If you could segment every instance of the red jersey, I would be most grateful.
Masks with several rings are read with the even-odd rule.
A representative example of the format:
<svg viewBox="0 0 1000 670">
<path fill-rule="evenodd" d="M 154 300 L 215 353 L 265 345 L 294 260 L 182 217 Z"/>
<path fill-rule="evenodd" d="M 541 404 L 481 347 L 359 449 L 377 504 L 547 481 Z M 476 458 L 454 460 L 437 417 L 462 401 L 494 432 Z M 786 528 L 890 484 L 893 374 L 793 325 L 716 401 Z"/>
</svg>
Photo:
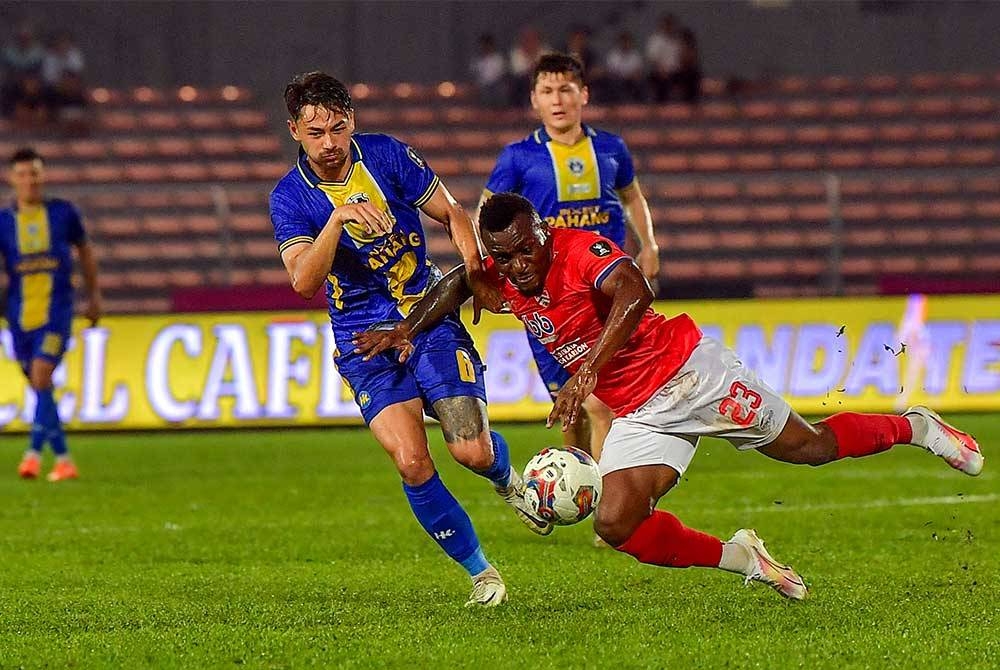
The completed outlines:
<svg viewBox="0 0 1000 670">
<path fill-rule="evenodd" d="M 486 274 L 500 290 L 513 312 L 564 368 L 574 374 L 587 357 L 602 331 L 611 308 L 612 299 L 600 291 L 601 284 L 620 263 L 632 262 L 631 258 L 606 239 L 592 232 L 572 229 L 549 229 L 552 236 L 552 261 L 541 295 L 527 297 L 505 278 L 500 277 L 491 259 L 486 260 Z M 648 308 L 638 326 L 627 341 L 600 370 L 594 394 L 620 416 L 633 412 L 644 404 L 677 373 L 686 361 L 702 336 L 698 327 L 686 313 L 668 319 Z"/>
</svg>

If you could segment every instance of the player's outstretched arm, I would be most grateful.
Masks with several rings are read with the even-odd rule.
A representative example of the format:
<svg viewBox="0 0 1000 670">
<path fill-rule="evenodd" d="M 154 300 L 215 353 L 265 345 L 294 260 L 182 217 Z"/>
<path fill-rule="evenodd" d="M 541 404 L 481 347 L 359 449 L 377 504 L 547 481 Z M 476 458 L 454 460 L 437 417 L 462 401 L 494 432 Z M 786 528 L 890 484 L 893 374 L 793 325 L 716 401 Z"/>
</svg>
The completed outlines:
<svg viewBox="0 0 1000 670">
<path fill-rule="evenodd" d="M 469 216 L 442 183 L 427 202 L 421 208 L 424 213 L 443 224 L 446 228 L 456 248 L 461 255 L 469 278 L 469 284 L 480 306 L 496 313 L 505 310 L 504 301 L 498 289 L 484 279 L 482 266 L 483 248 L 478 233 Z M 473 321 L 478 323 L 478 309 Z"/>
<path fill-rule="evenodd" d="M 640 246 L 636 261 L 643 274 L 651 284 L 656 281 L 659 273 L 659 249 L 655 237 L 650 210 L 646 199 L 640 188 L 638 180 L 634 179 L 632 183 L 619 192 L 629 225 L 638 239 Z"/>
<path fill-rule="evenodd" d="M 90 322 L 92 327 L 97 325 L 98 321 L 103 314 L 102 298 L 98 282 L 98 266 L 95 252 L 92 244 L 85 240 L 77 246 L 77 250 L 87 298 L 87 304 L 84 310 L 84 315 Z"/>
<path fill-rule="evenodd" d="M 400 362 L 404 362 L 412 352 L 411 338 L 436 324 L 455 311 L 472 296 L 464 266 L 458 266 L 446 274 L 413 308 L 409 315 L 389 330 L 373 330 L 354 334 L 355 353 L 360 354 L 367 360 L 387 350 L 394 349 L 400 351 Z"/>
<path fill-rule="evenodd" d="M 561 389 L 547 421 L 548 428 L 562 420 L 564 431 L 576 421 L 580 413 L 583 401 L 592 393 L 596 385 L 598 372 L 628 340 L 638 326 L 644 314 L 654 299 L 654 295 L 642 274 L 632 262 L 621 262 L 600 285 L 600 291 L 612 299 L 611 307 L 603 328 L 589 354 L 579 369 Z"/>
</svg>

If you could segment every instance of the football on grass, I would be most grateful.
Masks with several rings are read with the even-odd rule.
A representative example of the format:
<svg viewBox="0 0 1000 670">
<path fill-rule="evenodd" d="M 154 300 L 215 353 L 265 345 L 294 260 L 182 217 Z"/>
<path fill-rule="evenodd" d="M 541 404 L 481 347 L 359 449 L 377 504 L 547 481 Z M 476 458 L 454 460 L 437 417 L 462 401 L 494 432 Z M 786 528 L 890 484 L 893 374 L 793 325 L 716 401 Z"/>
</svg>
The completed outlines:
<svg viewBox="0 0 1000 670">
<path fill-rule="evenodd" d="M 543 449 L 527 463 L 524 473 L 525 491 L 524 495 L 526 504 L 536 516 L 559 525 L 572 525 L 585 519 L 598 505 L 601 493 L 602 482 L 598 466 L 591 456 L 577 448 L 569 446 L 560 448 L 550 447 Z"/>
</svg>

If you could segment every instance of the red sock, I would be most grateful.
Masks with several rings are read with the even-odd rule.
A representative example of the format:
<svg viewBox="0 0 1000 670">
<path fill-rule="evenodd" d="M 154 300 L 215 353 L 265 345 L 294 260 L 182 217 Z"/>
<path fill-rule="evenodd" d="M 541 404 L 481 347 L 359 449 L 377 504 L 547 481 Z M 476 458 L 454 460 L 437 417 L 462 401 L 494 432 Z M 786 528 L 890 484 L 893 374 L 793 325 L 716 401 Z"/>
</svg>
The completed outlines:
<svg viewBox="0 0 1000 670">
<path fill-rule="evenodd" d="M 674 515 L 661 511 L 654 511 L 617 550 L 631 555 L 641 562 L 654 565 L 682 568 L 694 566 L 709 567 L 718 567 L 722 556 L 722 542 L 717 538 L 687 527 Z"/>
<path fill-rule="evenodd" d="M 861 457 L 882 452 L 897 444 L 906 444 L 912 440 L 912 429 L 908 420 L 903 416 L 874 414 L 864 414 L 845 412 L 830 417 L 822 421 L 833 431 L 838 445 L 838 459 L 849 457 Z"/>
</svg>

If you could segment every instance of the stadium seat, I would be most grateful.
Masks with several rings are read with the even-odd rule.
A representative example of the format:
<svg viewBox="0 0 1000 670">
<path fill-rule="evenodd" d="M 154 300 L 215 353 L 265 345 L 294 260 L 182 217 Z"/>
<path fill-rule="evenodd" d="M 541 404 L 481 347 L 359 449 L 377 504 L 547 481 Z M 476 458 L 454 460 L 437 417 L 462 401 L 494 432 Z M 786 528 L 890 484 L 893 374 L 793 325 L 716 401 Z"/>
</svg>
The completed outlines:
<svg viewBox="0 0 1000 670">
<path fill-rule="evenodd" d="M 698 184 L 698 191 L 701 197 L 707 199 L 731 199 L 739 197 L 740 192 L 740 188 L 738 184 L 733 181 L 714 179 L 710 181 L 703 181 Z"/>
<path fill-rule="evenodd" d="M 871 143 L 876 138 L 876 130 L 872 126 L 860 124 L 845 124 L 834 128 L 833 133 L 833 139 L 837 142 L 847 144 Z"/>
<path fill-rule="evenodd" d="M 777 126 L 767 125 L 763 126 L 756 126 L 749 129 L 748 136 L 748 141 L 753 144 L 771 146 L 780 146 L 789 142 L 789 131 L 785 128 Z"/>
<path fill-rule="evenodd" d="M 707 130 L 705 139 L 707 143 L 715 146 L 730 147 L 739 147 L 747 142 L 747 133 L 745 129 L 738 127 L 727 126 Z"/>
<path fill-rule="evenodd" d="M 183 125 L 182 120 L 176 112 L 172 110 L 167 110 L 163 111 L 149 111 L 141 113 L 139 120 L 139 124 L 144 130 L 169 131 L 177 130 Z"/>
<path fill-rule="evenodd" d="M 825 125 L 815 125 L 796 128 L 792 131 L 792 138 L 795 143 L 814 144 L 828 144 L 832 139 L 833 135 L 831 129 Z"/>
<path fill-rule="evenodd" d="M 868 101 L 864 107 L 865 114 L 870 116 L 886 118 L 899 117 L 905 114 L 907 110 L 907 104 L 902 100 L 898 98 L 877 98 Z"/>
<path fill-rule="evenodd" d="M 973 166 L 983 166 L 996 165 L 998 162 L 998 156 L 996 148 L 988 146 L 983 147 L 967 148 L 957 148 L 954 152 L 954 160 L 958 165 Z"/>
<path fill-rule="evenodd" d="M 889 274 L 912 274 L 918 272 L 920 268 L 920 264 L 917 258 L 908 255 L 906 256 L 889 256 L 882 259 L 880 263 L 880 268 L 881 272 Z"/>
<path fill-rule="evenodd" d="M 756 199 L 771 199 L 783 197 L 787 194 L 785 182 L 776 179 L 774 180 L 759 180 L 749 181 L 744 184 L 743 193 L 746 197 Z"/>
<path fill-rule="evenodd" d="M 865 165 L 867 158 L 865 153 L 861 151 L 830 151 L 826 156 L 826 166 L 833 169 L 855 169 Z"/>
</svg>

